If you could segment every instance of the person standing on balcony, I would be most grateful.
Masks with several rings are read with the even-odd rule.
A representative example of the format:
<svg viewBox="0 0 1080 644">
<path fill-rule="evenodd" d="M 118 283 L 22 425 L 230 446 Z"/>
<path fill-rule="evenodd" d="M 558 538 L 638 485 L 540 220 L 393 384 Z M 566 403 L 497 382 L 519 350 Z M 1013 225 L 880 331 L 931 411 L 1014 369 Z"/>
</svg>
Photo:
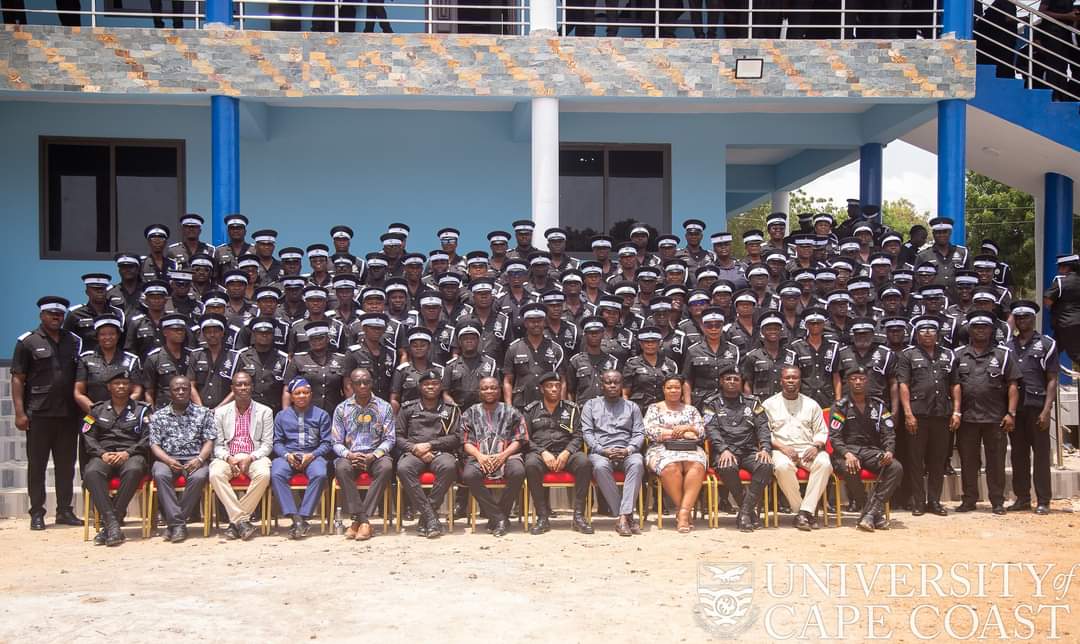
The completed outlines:
<svg viewBox="0 0 1080 644">
<path fill-rule="evenodd" d="M 1053 100 L 1079 100 L 1080 94 L 1080 49 L 1072 43 L 1072 34 L 1068 28 L 1080 28 L 1080 8 L 1073 7 L 1073 0 L 1042 0 L 1037 9 L 1051 20 L 1044 19 L 1038 26 L 1035 36 L 1035 77 L 1042 76 L 1045 82 L 1036 86 L 1053 90 Z M 1065 77 L 1071 64 L 1072 70 L 1072 83 Z M 1068 92 L 1076 96 L 1070 96 L 1064 92 Z"/>
</svg>

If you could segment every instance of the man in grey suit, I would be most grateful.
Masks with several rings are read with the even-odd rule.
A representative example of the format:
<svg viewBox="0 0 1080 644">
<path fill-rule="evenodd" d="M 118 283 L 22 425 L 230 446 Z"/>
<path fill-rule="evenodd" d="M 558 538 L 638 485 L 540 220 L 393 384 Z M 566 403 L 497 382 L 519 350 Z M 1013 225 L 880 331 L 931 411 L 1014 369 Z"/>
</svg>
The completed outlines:
<svg viewBox="0 0 1080 644">
<path fill-rule="evenodd" d="M 217 408 L 214 413 L 214 428 L 215 432 L 214 459 L 210 465 L 210 482 L 215 494 L 226 510 L 230 522 L 225 536 L 231 540 L 237 539 L 250 540 L 257 532 L 250 519 L 269 485 L 271 464 L 268 457 L 272 450 L 274 430 L 272 410 L 267 406 L 252 400 L 252 378 L 247 372 L 237 371 L 231 382 L 233 400 Z M 230 480 L 237 477 L 247 477 L 248 484 L 243 496 L 238 498 Z"/>
<path fill-rule="evenodd" d="M 589 449 L 589 458 L 593 466 L 593 474 L 600 493 L 610 509 L 618 508 L 619 516 L 616 531 L 621 537 L 640 533 L 640 524 L 633 512 L 644 474 L 644 464 L 641 452 L 644 442 L 644 422 L 638 405 L 622 398 L 622 374 L 615 370 L 607 370 L 601 376 L 602 397 L 592 398 L 582 406 L 582 432 Z M 613 475 L 617 469 L 625 473 L 621 498 Z"/>
</svg>

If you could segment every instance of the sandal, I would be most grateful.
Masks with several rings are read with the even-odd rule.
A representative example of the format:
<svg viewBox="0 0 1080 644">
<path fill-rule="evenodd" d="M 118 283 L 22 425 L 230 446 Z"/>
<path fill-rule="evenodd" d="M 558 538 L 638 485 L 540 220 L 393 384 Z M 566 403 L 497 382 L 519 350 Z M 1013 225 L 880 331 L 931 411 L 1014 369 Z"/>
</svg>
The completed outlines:
<svg viewBox="0 0 1080 644">
<path fill-rule="evenodd" d="M 678 532 L 684 534 L 689 533 L 692 529 L 692 524 L 690 519 L 691 511 L 687 509 L 681 509 L 676 513 L 677 527 Z"/>
</svg>

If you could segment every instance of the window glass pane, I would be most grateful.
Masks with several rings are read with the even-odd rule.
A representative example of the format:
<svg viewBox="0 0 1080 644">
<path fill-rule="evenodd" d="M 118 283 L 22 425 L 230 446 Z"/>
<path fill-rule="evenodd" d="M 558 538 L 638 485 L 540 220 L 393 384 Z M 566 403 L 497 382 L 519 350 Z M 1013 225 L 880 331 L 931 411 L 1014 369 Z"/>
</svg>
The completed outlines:
<svg viewBox="0 0 1080 644">
<path fill-rule="evenodd" d="M 177 151 L 175 147 L 116 146 L 116 182 L 117 242 L 119 251 L 144 252 L 146 244 L 143 234 L 145 227 L 154 223 L 165 223 L 174 233 L 173 241 L 179 238 L 177 223 L 181 214 L 180 187 L 177 178 Z"/>
<path fill-rule="evenodd" d="M 568 230 L 567 251 L 582 252 L 591 250 L 590 240 L 593 235 L 599 234 L 604 230 L 603 173 L 603 150 L 561 150 L 560 155 L 560 184 L 559 205 L 561 226 Z"/>
<path fill-rule="evenodd" d="M 109 252 L 111 245 L 109 225 L 109 151 L 106 145 L 49 144 L 47 150 L 47 176 L 46 251 L 54 253 L 78 253 Z"/>
<path fill-rule="evenodd" d="M 611 150 L 609 154 L 610 172 L 607 186 L 608 204 L 608 233 L 617 239 L 624 239 L 629 225 L 636 222 L 644 223 L 659 231 L 668 228 L 664 225 L 665 203 L 664 155 L 660 150 Z M 655 242 L 655 233 L 650 240 L 650 245 Z"/>
<path fill-rule="evenodd" d="M 664 174 L 664 156 L 661 150 L 610 150 L 609 155 L 611 177 L 663 178 Z"/>
</svg>

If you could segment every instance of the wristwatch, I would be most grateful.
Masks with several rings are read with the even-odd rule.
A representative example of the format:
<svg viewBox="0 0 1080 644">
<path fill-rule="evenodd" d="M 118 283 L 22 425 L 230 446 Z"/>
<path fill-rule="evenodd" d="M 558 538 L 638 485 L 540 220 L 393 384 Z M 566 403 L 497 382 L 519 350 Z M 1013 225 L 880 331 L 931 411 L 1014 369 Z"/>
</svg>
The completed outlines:
<svg viewBox="0 0 1080 644">
<path fill-rule="evenodd" d="M 1007 411 L 1007 416 L 1014 418 L 1015 418 L 1016 414 L 1016 412 L 1014 411 Z"/>
</svg>

